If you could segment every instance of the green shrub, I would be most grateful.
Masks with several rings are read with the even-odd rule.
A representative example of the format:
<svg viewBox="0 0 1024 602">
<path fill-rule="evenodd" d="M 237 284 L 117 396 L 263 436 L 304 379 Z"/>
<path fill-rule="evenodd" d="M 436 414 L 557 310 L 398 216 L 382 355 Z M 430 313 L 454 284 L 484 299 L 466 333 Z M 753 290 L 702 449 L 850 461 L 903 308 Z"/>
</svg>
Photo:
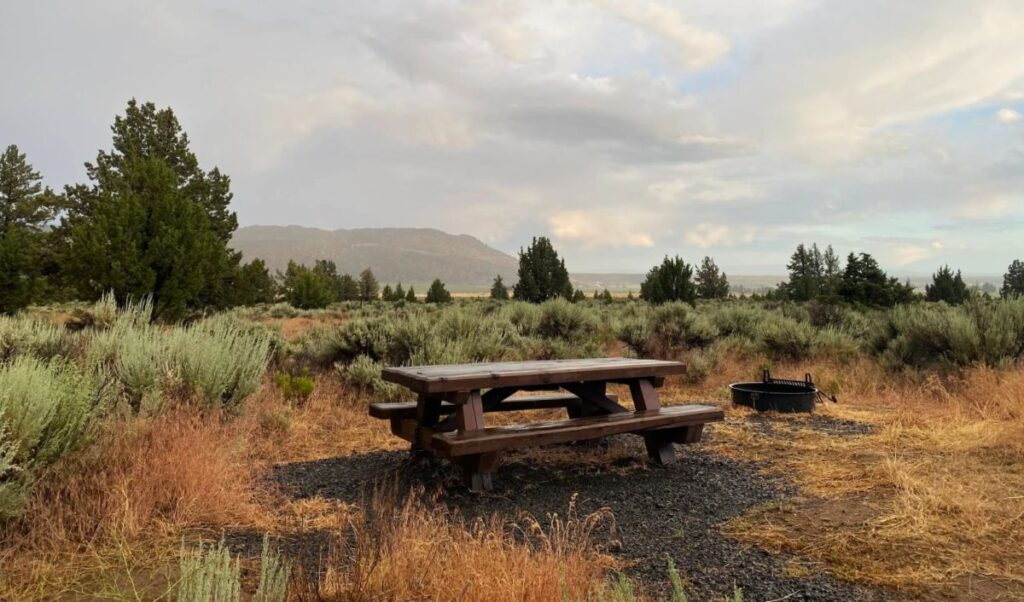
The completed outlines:
<svg viewBox="0 0 1024 602">
<path fill-rule="evenodd" d="M 535 329 L 536 334 L 546 339 L 556 339 L 567 342 L 579 342 L 591 339 L 598 330 L 598 323 L 591 308 L 578 304 L 574 304 L 562 298 L 557 298 L 545 302 L 540 305 L 540 316 Z"/>
<path fill-rule="evenodd" d="M 737 303 L 727 302 L 713 305 L 710 311 L 709 317 L 722 336 L 736 336 L 754 340 L 759 339 L 761 324 L 767 319 L 769 312 L 763 307 L 745 303 Z"/>
<path fill-rule="evenodd" d="M 300 375 L 295 375 L 282 371 L 278 371 L 275 375 L 274 380 L 275 384 L 285 398 L 290 400 L 305 401 L 310 397 L 315 387 L 315 382 L 314 378 L 307 369 Z"/>
<path fill-rule="evenodd" d="M 616 330 L 616 338 L 627 346 L 632 353 L 638 357 L 648 357 L 650 354 L 650 332 L 648 320 L 642 317 L 631 316 L 620 321 Z"/>
<path fill-rule="evenodd" d="M 816 332 L 812 343 L 813 353 L 818 357 L 837 360 L 841 362 L 848 362 L 854 359 L 860 352 L 860 345 L 855 338 L 843 331 L 836 328 L 825 328 Z"/>
<path fill-rule="evenodd" d="M 0 315 L 0 362 L 21 355 L 26 355 L 46 360 L 60 356 L 71 357 L 76 339 L 68 330 L 51 322 L 24 316 L 9 317 Z"/>
<path fill-rule="evenodd" d="M 811 354 L 815 336 L 814 328 L 807 322 L 799 322 L 793 319 L 781 316 L 763 323 L 760 328 L 760 338 L 762 350 L 773 359 L 783 359 L 802 360 L 808 358 Z"/>
<path fill-rule="evenodd" d="M 685 303 L 673 302 L 659 306 L 653 312 L 650 323 L 651 348 L 662 354 L 668 355 L 677 350 L 683 350 L 693 347 L 704 347 L 713 342 L 720 334 L 719 330 L 707 316 L 700 314 Z"/>
<path fill-rule="evenodd" d="M 263 332 L 239 329 L 235 324 L 225 321 L 201 322 L 187 328 L 175 329 L 164 335 L 168 340 L 175 378 L 185 387 L 188 393 L 198 396 L 207 407 L 223 407 L 227 409 L 235 409 L 251 394 L 259 388 L 270 358 L 271 348 L 270 337 Z"/>
<path fill-rule="evenodd" d="M 177 595 L 178 602 L 239 602 L 241 598 L 240 566 L 237 560 L 232 561 L 228 548 L 223 541 L 207 550 L 202 544 L 195 550 L 186 551 L 183 546 L 179 561 L 180 572 Z"/>
<path fill-rule="evenodd" d="M 290 564 L 283 560 L 279 552 L 271 548 L 268 538 L 265 534 L 261 552 L 260 579 L 256 590 L 251 602 L 282 602 L 286 599 L 288 583 L 291 571 Z"/>
<path fill-rule="evenodd" d="M 368 356 L 360 355 L 348 365 L 336 364 L 336 369 L 343 380 L 363 391 L 382 394 L 389 398 L 396 397 L 401 389 L 397 385 L 384 381 L 381 374 L 383 366 Z"/>
<path fill-rule="evenodd" d="M 0 522 L 20 514 L 35 475 L 41 469 L 53 464 L 65 454 L 79 447 L 85 440 L 88 426 L 95 409 L 103 400 L 104 389 L 95 378 L 62 361 L 43 362 L 32 357 L 18 357 L 8 364 L 0 366 Z"/>
</svg>

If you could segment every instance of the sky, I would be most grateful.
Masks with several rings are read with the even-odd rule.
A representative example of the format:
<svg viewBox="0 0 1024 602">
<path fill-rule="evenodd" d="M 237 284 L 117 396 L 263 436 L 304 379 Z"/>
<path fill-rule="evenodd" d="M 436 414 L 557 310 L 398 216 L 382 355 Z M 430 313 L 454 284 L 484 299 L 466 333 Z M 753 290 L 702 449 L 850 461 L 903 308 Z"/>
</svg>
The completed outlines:
<svg viewBox="0 0 1024 602">
<path fill-rule="evenodd" d="M 971 274 L 1001 274 L 1024 247 L 1024 1 L 975 0 L 914 2 L 885 0 L 473 1 L 266 1 L 4 0 L 0 2 L 0 145 L 17 144 L 53 188 L 86 180 L 83 164 L 111 145 L 109 127 L 131 97 L 174 108 L 204 168 L 217 166 L 230 175 L 240 224 L 294 224 L 324 228 L 429 227 L 472 236 L 512 253 L 538 235 L 549 236 L 574 272 L 642 272 L 668 254 L 695 261 L 708 254 L 728 273 L 778 275 L 798 242 L 831 244 L 841 253 L 869 251 L 893 274 L 925 274 L 946 263 Z"/>
</svg>

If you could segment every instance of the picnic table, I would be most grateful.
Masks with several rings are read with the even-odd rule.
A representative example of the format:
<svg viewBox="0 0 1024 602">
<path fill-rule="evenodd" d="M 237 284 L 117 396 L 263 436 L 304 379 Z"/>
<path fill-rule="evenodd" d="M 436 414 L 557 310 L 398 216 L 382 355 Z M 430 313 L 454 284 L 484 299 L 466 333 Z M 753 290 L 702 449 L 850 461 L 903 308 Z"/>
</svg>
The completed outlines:
<svg viewBox="0 0 1024 602">
<path fill-rule="evenodd" d="M 385 368 L 382 378 L 407 387 L 417 394 L 416 401 L 371 403 L 369 415 L 390 421 L 392 433 L 411 442 L 414 451 L 430 453 L 454 461 L 462 467 L 466 483 L 472 490 L 490 490 L 500 451 L 534 446 L 588 440 L 621 433 L 635 433 L 643 436 L 649 457 L 657 464 L 666 464 L 674 459 L 673 443 L 699 442 L 704 424 L 724 419 L 723 411 L 714 405 L 696 404 L 661 407 L 658 391 L 667 376 L 681 373 L 685 368 L 679 362 L 623 358 L 479 363 Z M 568 419 L 501 426 L 486 426 L 485 415 L 492 412 L 564 408 Z M 608 393 L 608 384 L 622 384 L 629 388 L 634 410 L 620 404 L 616 395 Z M 564 393 L 541 395 L 513 396 L 520 391 L 559 391 Z"/>
</svg>

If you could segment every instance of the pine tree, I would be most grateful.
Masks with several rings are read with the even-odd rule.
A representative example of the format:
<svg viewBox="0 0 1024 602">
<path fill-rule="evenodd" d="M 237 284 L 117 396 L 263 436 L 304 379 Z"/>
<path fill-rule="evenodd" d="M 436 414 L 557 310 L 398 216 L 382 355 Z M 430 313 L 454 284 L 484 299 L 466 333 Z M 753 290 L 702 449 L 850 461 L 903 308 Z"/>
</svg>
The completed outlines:
<svg viewBox="0 0 1024 602">
<path fill-rule="evenodd" d="M 392 297 L 392 301 L 401 301 L 405 299 L 405 291 L 400 281 L 395 288 Z"/>
<path fill-rule="evenodd" d="M 360 287 L 358 282 L 349 274 L 344 274 L 338 277 L 337 286 L 337 299 L 340 301 L 352 301 L 360 299 Z"/>
<path fill-rule="evenodd" d="M 822 267 L 822 294 L 828 297 L 836 296 L 840 282 L 842 273 L 842 269 L 839 256 L 829 244 L 823 256 Z"/>
<path fill-rule="evenodd" d="M 272 302 L 274 298 L 275 284 L 264 261 L 257 258 L 249 263 L 240 266 L 233 285 L 235 298 L 233 304 L 238 305 L 249 305 Z"/>
<path fill-rule="evenodd" d="M 909 283 L 901 284 L 898 279 L 888 277 L 871 255 L 866 253 L 855 254 L 849 253 L 847 263 L 842 275 L 838 291 L 839 296 L 845 301 L 863 305 L 880 307 L 891 306 L 912 301 L 914 297 L 913 288 Z"/>
<path fill-rule="evenodd" d="M 494 280 L 490 292 L 490 298 L 496 300 L 505 301 L 509 299 L 509 294 L 507 288 L 504 284 L 501 275 L 497 275 Z"/>
<path fill-rule="evenodd" d="M 310 268 L 290 260 L 281 283 L 287 299 L 292 306 L 302 309 L 320 309 L 328 306 L 334 298 L 333 281 L 324 269 Z"/>
<path fill-rule="evenodd" d="M 1003 278 L 1003 284 L 1000 290 L 1000 296 L 1004 298 L 1010 298 L 1024 296 L 1024 262 L 1018 259 L 1011 262 Z"/>
<path fill-rule="evenodd" d="M 25 155 L 14 145 L 10 145 L 0 157 L 0 313 L 11 313 L 40 298 L 42 287 L 42 265 L 47 236 L 43 231 L 44 226 L 53 218 L 58 205 L 57 197 L 47 188 L 43 188 L 40 176 L 27 161 Z"/>
<path fill-rule="evenodd" d="M 524 251 L 520 249 L 519 258 L 518 281 L 513 288 L 513 297 L 517 300 L 539 303 L 557 297 L 572 299 L 573 291 L 565 265 L 546 237 L 534 237 L 530 246 Z"/>
<path fill-rule="evenodd" d="M 789 272 L 789 280 L 784 286 L 784 291 L 788 298 L 797 301 L 808 301 L 822 294 L 825 268 L 825 259 L 815 243 L 809 249 L 800 243 L 787 265 Z"/>
<path fill-rule="evenodd" d="M 415 292 L 413 286 L 410 286 L 406 294 L 405 300 L 410 303 L 414 303 L 418 301 L 417 300 Z"/>
<path fill-rule="evenodd" d="M 394 294 L 392 289 L 389 284 L 385 284 L 381 292 L 381 299 L 385 301 L 389 302 L 394 300 Z"/>
<path fill-rule="evenodd" d="M 444 283 L 439 279 L 435 279 L 429 288 L 425 298 L 425 303 L 446 303 L 451 301 L 452 297 L 445 287 Z"/>
<path fill-rule="evenodd" d="M 158 110 L 151 102 L 141 105 L 131 100 L 125 115 L 114 118 L 112 150 L 99 152 L 95 164 L 85 164 L 90 183 L 65 188 L 67 211 L 59 229 L 67 245 L 63 250 L 64 277 L 85 297 L 93 298 L 112 290 L 118 303 L 148 295 L 152 296 L 155 319 L 176 319 L 200 307 L 229 305 L 233 296 L 230 285 L 237 272 L 240 256 L 227 246 L 238 220 L 228 208 L 231 198 L 229 178 L 216 170 L 202 171 L 185 135 L 171 109 Z"/>
<path fill-rule="evenodd" d="M 612 295 L 608 289 L 604 289 L 601 294 L 600 300 L 605 303 L 612 303 L 614 299 Z"/>
<path fill-rule="evenodd" d="M 379 286 L 378 282 L 370 268 L 366 268 L 360 273 L 359 284 L 359 295 L 361 300 L 366 301 L 375 300 L 378 298 Z"/>
<path fill-rule="evenodd" d="M 711 257 L 705 256 L 696 272 L 695 281 L 696 281 L 698 297 L 705 299 L 720 299 L 729 297 L 729 285 L 727 277 L 725 273 L 721 272 Z"/>
<path fill-rule="evenodd" d="M 959 269 L 955 274 L 948 265 L 939 268 L 933 276 L 933 282 L 926 286 L 925 299 L 934 302 L 942 301 L 955 305 L 965 302 L 969 296 L 968 288 L 961 275 Z"/>
<path fill-rule="evenodd" d="M 586 299 L 585 293 L 580 289 L 576 289 L 573 294 L 570 300 L 574 303 L 585 301 Z"/>
<path fill-rule="evenodd" d="M 697 291 L 692 279 L 693 272 L 692 266 L 686 263 L 678 256 L 670 258 L 666 255 L 661 265 L 651 268 L 641 286 L 640 297 L 650 303 L 657 304 L 673 301 L 683 301 L 691 304 L 695 302 Z"/>
</svg>

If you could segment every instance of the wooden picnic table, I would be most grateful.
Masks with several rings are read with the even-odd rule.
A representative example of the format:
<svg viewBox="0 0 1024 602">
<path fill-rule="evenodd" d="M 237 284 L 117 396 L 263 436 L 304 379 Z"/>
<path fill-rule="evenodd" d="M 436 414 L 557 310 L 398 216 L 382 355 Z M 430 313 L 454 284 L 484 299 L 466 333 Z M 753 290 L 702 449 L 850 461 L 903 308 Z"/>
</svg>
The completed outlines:
<svg viewBox="0 0 1024 602">
<path fill-rule="evenodd" d="M 417 394 L 417 401 L 371 403 L 369 415 L 390 420 L 393 433 L 411 442 L 413 449 L 449 459 L 461 465 L 467 485 L 475 490 L 490 490 L 500 451 L 540 445 L 593 439 L 620 433 L 636 433 L 643 436 L 649 457 L 659 465 L 673 461 L 673 443 L 693 443 L 699 441 L 705 423 L 724 419 L 721 408 L 703 403 L 661 407 L 658 392 L 666 377 L 683 372 L 684 366 L 678 362 L 623 358 L 593 359 L 482 363 L 385 368 L 382 378 L 405 386 Z M 569 416 L 564 420 L 487 427 L 484 415 L 491 412 L 545 409 L 564 408 Z M 607 384 L 628 385 L 634 409 L 623 406 L 607 390 Z M 566 393 L 512 397 L 519 391 L 549 391 L 562 389 Z"/>
</svg>

